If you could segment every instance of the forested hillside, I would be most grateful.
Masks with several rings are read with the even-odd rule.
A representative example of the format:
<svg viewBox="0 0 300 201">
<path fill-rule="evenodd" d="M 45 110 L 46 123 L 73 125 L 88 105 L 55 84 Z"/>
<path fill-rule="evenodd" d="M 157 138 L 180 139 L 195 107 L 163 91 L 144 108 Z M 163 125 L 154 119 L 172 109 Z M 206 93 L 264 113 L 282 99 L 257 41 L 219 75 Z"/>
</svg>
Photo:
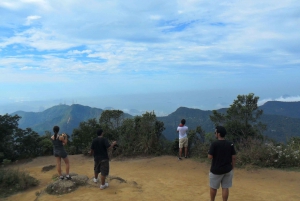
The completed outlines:
<svg viewBox="0 0 300 201">
<path fill-rule="evenodd" d="M 71 135 L 74 128 L 78 128 L 80 122 L 86 121 L 93 118 L 99 119 L 100 116 L 103 111 L 102 109 L 88 107 L 77 104 L 70 105 L 72 106 L 64 105 L 60 105 L 52 107 L 42 112 L 27 112 L 19 111 L 12 114 L 13 115 L 18 114 L 21 118 L 19 122 L 19 127 L 23 129 L 28 128 L 28 127 L 37 132 L 41 135 L 45 133 L 45 131 L 51 131 L 53 125 L 57 125 L 61 127 L 61 130 Z M 300 136 L 300 132 L 296 132 L 300 129 L 300 102 L 288 102 L 270 101 L 259 107 L 264 112 L 261 118 L 262 122 L 267 125 L 267 130 L 263 133 L 267 136 L 275 139 L 284 143 L 289 138 L 293 136 Z M 214 132 L 214 126 L 209 117 L 212 113 L 212 111 L 207 111 L 183 107 L 181 107 L 167 116 L 161 117 L 157 117 L 158 120 L 163 122 L 165 129 L 163 132 L 164 136 L 169 140 L 173 140 L 178 137 L 177 134 L 176 129 L 181 119 L 185 118 L 190 129 L 194 129 L 200 125 L 205 132 Z M 225 113 L 227 108 L 216 110 L 221 113 Z M 133 116 L 125 113 L 125 117 L 132 118 Z"/>
</svg>

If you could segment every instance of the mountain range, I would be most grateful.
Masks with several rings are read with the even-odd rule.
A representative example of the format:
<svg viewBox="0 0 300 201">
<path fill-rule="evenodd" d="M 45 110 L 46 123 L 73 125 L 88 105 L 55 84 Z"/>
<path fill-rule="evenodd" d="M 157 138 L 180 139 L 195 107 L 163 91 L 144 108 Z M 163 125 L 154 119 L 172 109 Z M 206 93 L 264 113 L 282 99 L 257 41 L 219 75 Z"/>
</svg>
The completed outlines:
<svg viewBox="0 0 300 201">
<path fill-rule="evenodd" d="M 30 112 L 18 111 L 11 114 L 12 115 L 16 114 L 22 117 L 19 121 L 19 127 L 23 129 L 30 128 L 41 135 L 48 131 L 52 132 L 52 127 L 56 125 L 60 126 L 62 132 L 65 132 L 71 135 L 74 128 L 78 128 L 80 122 L 86 121 L 93 118 L 99 119 L 104 109 L 94 108 L 77 104 L 70 105 L 60 104 L 61 105 L 54 106 L 41 112 Z M 267 129 L 263 134 L 280 142 L 286 142 L 286 140 L 293 136 L 300 137 L 300 102 L 291 102 L 269 101 L 258 108 L 264 111 L 263 115 L 261 117 L 260 121 L 267 125 Z M 178 137 L 177 134 L 176 129 L 181 119 L 185 118 L 187 122 L 186 124 L 190 129 L 194 129 L 200 125 L 205 132 L 214 132 L 214 126 L 209 117 L 213 112 L 209 110 L 205 111 L 200 109 L 181 107 L 167 116 L 157 117 L 158 120 L 163 122 L 165 127 L 163 134 L 169 140 L 173 140 Z M 226 112 L 227 108 L 222 108 L 216 111 L 223 113 Z M 126 118 L 134 118 L 132 115 L 125 113 Z"/>
</svg>

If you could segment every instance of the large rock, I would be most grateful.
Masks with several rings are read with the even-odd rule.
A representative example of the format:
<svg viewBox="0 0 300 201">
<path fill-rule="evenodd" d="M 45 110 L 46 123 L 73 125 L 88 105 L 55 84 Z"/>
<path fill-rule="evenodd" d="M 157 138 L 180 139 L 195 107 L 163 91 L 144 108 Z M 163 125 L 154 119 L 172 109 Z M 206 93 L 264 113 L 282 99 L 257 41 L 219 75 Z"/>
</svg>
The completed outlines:
<svg viewBox="0 0 300 201">
<path fill-rule="evenodd" d="M 63 194 L 69 193 L 77 189 L 79 186 L 86 185 L 86 184 L 89 179 L 86 175 L 84 175 L 70 174 L 72 178 L 71 180 L 65 180 L 67 179 L 61 180 L 60 179 L 52 183 L 47 186 L 45 191 L 50 194 L 58 195 Z"/>
</svg>

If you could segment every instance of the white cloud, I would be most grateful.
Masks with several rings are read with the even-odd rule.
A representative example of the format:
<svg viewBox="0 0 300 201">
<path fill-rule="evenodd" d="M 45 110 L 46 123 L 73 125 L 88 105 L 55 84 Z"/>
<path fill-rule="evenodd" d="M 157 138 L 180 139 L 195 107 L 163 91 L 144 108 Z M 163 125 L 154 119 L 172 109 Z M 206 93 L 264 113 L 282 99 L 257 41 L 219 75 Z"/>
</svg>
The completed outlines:
<svg viewBox="0 0 300 201">
<path fill-rule="evenodd" d="M 300 41 L 299 35 L 300 29 L 298 25 L 300 21 L 298 0 L 288 0 L 275 3 L 271 0 L 261 1 L 223 1 L 217 4 L 211 1 L 183 0 L 164 1 L 158 0 L 144 2 L 136 0 L 121 1 L 117 0 L 90 0 L 88 4 L 83 0 L 50 0 L 1 0 L 0 4 L 1 10 L 0 31 L 0 71 L 7 74 L 1 75 L 0 83 L 7 83 L 21 82 L 22 78 L 24 83 L 37 82 L 43 82 L 50 74 L 74 81 L 77 89 L 83 83 L 90 83 L 90 79 L 97 77 L 109 82 L 116 93 L 130 91 L 130 87 L 134 87 L 136 91 L 175 90 L 195 89 L 234 88 L 237 94 L 250 88 L 253 92 L 259 91 L 264 96 L 274 100 L 282 94 L 290 94 L 297 97 L 298 93 L 296 89 L 300 87 L 297 75 L 300 73 L 299 65 Z M 221 104 L 216 107 L 229 107 Z M 123 83 L 118 86 L 114 83 Z M 200 103 L 191 103 L 192 106 Z M 223 102 L 231 102 L 231 99 Z M 266 90 L 271 88 L 275 90 Z"/>
<path fill-rule="evenodd" d="M 33 21 L 41 18 L 41 16 L 28 16 L 26 19 L 26 21 L 24 25 L 28 26 L 32 24 Z"/>
<path fill-rule="evenodd" d="M 269 101 L 273 101 L 288 102 L 295 102 L 300 101 L 300 96 L 280 96 L 282 97 L 271 99 L 273 98 L 268 98 L 258 101 L 258 105 L 260 106 L 264 104 Z"/>
<path fill-rule="evenodd" d="M 281 97 L 274 99 L 277 101 L 287 102 L 291 102 L 300 101 L 300 96 L 294 96 L 282 97 L 281 95 Z"/>
</svg>

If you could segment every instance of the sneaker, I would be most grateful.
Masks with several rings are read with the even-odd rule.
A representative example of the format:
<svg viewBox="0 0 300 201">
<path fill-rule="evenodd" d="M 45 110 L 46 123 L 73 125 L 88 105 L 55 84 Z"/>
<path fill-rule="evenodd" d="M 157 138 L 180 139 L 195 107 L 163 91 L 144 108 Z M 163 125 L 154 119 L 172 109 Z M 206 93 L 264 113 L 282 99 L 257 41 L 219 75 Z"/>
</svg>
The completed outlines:
<svg viewBox="0 0 300 201">
<path fill-rule="evenodd" d="M 178 157 L 178 160 L 182 160 L 182 158 L 180 157 Z"/>
<path fill-rule="evenodd" d="M 93 177 L 93 182 L 96 183 L 98 182 L 98 179 L 94 178 Z"/>
<path fill-rule="evenodd" d="M 110 185 L 107 183 L 104 184 L 106 185 L 100 185 L 100 189 L 102 190 L 108 187 Z"/>
<path fill-rule="evenodd" d="M 187 158 L 187 156 L 184 157 Z"/>
<path fill-rule="evenodd" d="M 71 176 L 69 175 L 68 174 L 65 178 L 68 180 L 71 180 Z"/>
<path fill-rule="evenodd" d="M 60 180 L 64 180 L 64 176 L 60 176 L 60 178 L 59 176 Z"/>
</svg>

